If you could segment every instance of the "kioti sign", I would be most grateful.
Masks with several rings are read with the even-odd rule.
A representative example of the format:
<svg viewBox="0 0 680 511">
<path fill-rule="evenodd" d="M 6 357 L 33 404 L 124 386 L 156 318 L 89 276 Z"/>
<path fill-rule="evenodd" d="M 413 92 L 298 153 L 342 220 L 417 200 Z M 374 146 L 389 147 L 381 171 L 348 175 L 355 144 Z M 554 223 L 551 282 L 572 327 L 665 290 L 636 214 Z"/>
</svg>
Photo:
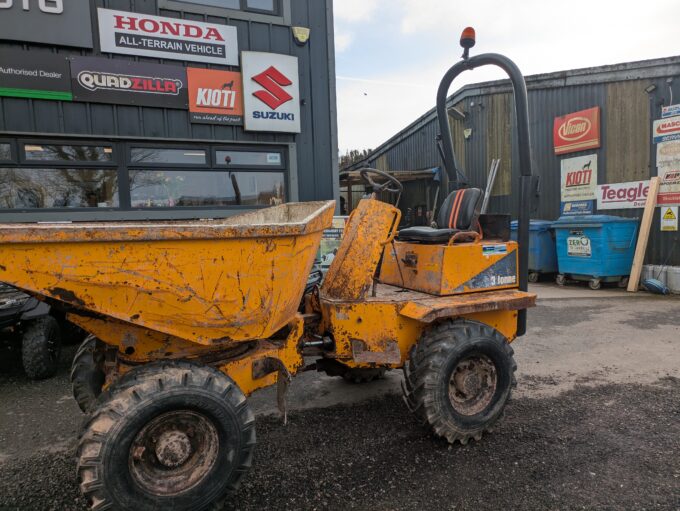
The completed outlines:
<svg viewBox="0 0 680 511">
<path fill-rule="evenodd" d="M 225 71 L 194 68 L 187 68 L 189 88 L 189 109 L 191 113 L 191 122 L 198 123 L 237 125 L 243 124 L 243 104 L 242 81 L 241 73 Z"/>
<path fill-rule="evenodd" d="M 563 116 L 555 118 L 553 133 L 555 154 L 563 154 L 601 147 L 600 136 L 600 107 L 594 107 L 589 109 L 573 113 Z"/>
<path fill-rule="evenodd" d="M 226 65 L 238 66 L 237 27 L 181 19 L 169 18 L 129 12 L 117 11 L 99 8 L 98 13 L 101 48 L 102 52 L 106 52 L 180 60 L 204 62 Z"/>
<path fill-rule="evenodd" d="M 597 176 L 597 154 L 591 154 L 562 160 L 561 165 L 561 202 L 567 202 L 591 200 L 596 198 Z"/>
</svg>

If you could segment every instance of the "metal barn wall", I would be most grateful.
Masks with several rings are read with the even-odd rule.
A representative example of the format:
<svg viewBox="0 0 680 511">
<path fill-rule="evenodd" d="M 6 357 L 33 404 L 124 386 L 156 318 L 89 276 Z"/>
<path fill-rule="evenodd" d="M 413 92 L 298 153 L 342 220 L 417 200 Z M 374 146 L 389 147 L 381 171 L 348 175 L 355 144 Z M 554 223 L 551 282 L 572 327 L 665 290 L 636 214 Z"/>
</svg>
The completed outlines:
<svg viewBox="0 0 680 511">
<path fill-rule="evenodd" d="M 302 47 L 295 44 L 289 26 L 268 22 L 196 14 L 202 6 L 187 4 L 186 12 L 159 8 L 160 0 L 92 0 L 93 51 L 26 43 L 0 41 L 0 49 L 17 49 L 64 55 L 94 55 L 117 59 L 229 70 L 240 70 L 232 67 L 206 65 L 201 63 L 100 53 L 96 25 L 97 7 L 237 26 L 240 51 L 260 51 L 292 55 L 299 58 L 302 126 L 302 133 L 297 135 L 247 132 L 240 126 L 226 126 L 191 123 L 188 110 L 0 97 L 0 134 L 94 137 L 101 139 L 116 137 L 170 141 L 296 143 L 297 186 L 296 195 L 299 200 L 333 199 L 337 194 L 337 142 L 332 0 L 291 0 L 291 25 L 311 28 L 310 41 Z"/>
<path fill-rule="evenodd" d="M 534 169 L 540 177 L 540 199 L 535 218 L 556 219 L 560 212 L 561 159 L 595 153 L 598 157 L 598 184 L 644 180 L 656 175 L 656 146 L 652 143 L 651 128 L 653 120 L 659 118 L 661 106 L 671 104 L 671 90 L 677 104 L 680 95 L 680 84 L 668 83 L 666 79 L 680 76 L 680 56 L 659 60 L 527 77 Z M 451 96 L 448 103 L 466 114 L 465 120 L 450 118 L 456 154 L 472 186 L 484 187 L 492 158 L 502 158 L 502 163 L 490 203 L 490 212 L 510 212 L 516 218 L 519 205 L 517 196 L 513 192 L 519 178 L 516 151 L 514 104 L 508 81 L 499 81 L 466 86 Z M 414 170 L 441 166 L 441 161 L 434 142 L 439 130 L 433 109 L 378 148 L 364 161 L 352 167 L 374 164 L 379 158 L 385 170 Z M 595 106 L 601 107 L 601 148 L 558 156 L 553 153 L 553 118 Z M 670 254 L 669 264 L 680 265 L 680 237 L 678 233 L 660 232 L 658 209 L 652 227 L 646 263 L 662 265 Z M 604 210 L 608 214 L 641 218 L 643 209 Z M 463 129 L 472 129 L 469 139 L 464 138 Z M 657 88 L 649 94 L 645 89 L 653 84 Z"/>
</svg>

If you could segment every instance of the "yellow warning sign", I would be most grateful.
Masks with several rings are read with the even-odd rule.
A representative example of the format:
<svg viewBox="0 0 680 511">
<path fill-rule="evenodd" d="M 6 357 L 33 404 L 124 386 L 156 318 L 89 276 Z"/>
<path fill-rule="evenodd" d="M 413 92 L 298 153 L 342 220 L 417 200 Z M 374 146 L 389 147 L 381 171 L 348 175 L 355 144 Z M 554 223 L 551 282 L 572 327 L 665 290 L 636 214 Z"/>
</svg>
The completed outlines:
<svg viewBox="0 0 680 511">
<path fill-rule="evenodd" d="M 669 207 L 665 207 L 661 209 L 661 232 L 674 232 L 678 231 L 678 206 L 671 206 Z"/>
</svg>

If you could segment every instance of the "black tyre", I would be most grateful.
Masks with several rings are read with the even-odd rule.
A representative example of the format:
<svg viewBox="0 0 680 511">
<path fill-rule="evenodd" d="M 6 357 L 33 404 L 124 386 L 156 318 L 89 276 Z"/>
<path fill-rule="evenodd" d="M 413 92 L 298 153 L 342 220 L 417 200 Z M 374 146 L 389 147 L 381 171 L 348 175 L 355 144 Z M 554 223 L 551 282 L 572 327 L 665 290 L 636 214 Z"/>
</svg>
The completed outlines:
<svg viewBox="0 0 680 511">
<path fill-rule="evenodd" d="M 95 405 L 97 399 L 100 395 L 105 382 L 105 373 L 103 369 L 103 352 L 98 349 L 98 339 L 90 334 L 82 343 L 76 353 L 72 365 L 70 379 L 75 400 L 82 411 L 86 413 L 92 410 Z"/>
<path fill-rule="evenodd" d="M 403 386 L 405 402 L 418 421 L 432 429 L 436 435 L 444 438 L 450 443 L 460 442 L 465 445 L 471 439 L 480 440 L 484 432 L 490 430 L 502 415 L 514 384 L 514 373 L 516 367 L 511 346 L 499 332 L 488 326 L 474 321 L 460 320 L 440 323 L 424 333 L 418 344 L 412 349 L 411 357 L 404 367 L 405 380 Z"/>
<path fill-rule="evenodd" d="M 386 372 L 386 368 L 350 368 L 342 374 L 343 379 L 349 383 L 358 384 L 367 383 L 384 378 Z"/>
<path fill-rule="evenodd" d="M 58 367 L 61 350 L 61 337 L 58 323 L 52 316 L 46 316 L 33 320 L 24 328 L 22 342 L 22 362 L 26 375 L 31 379 L 44 379 L 54 376 Z"/>
<path fill-rule="evenodd" d="M 214 369 L 185 362 L 153 363 L 133 370 L 124 376 L 103 396 L 84 429 L 78 448 L 78 474 L 81 490 L 93 510 L 113 509 L 142 511 L 151 510 L 206 510 L 219 503 L 236 488 L 251 465 L 255 440 L 255 420 L 243 394 L 231 379 Z"/>
<path fill-rule="evenodd" d="M 540 273 L 536 272 L 529 272 L 528 277 L 528 282 L 532 283 L 536 283 L 538 282 L 540 277 Z"/>
</svg>

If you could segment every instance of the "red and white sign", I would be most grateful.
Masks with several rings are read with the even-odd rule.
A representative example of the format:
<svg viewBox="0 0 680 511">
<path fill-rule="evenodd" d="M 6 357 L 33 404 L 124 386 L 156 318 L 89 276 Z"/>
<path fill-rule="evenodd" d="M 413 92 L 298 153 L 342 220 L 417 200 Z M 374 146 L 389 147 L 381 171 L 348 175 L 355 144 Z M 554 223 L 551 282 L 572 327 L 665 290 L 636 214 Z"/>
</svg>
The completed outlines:
<svg viewBox="0 0 680 511">
<path fill-rule="evenodd" d="M 600 107 L 594 107 L 589 109 L 573 113 L 563 116 L 555 118 L 553 132 L 555 154 L 563 154 L 591 149 L 600 147 Z"/>
<path fill-rule="evenodd" d="M 170 59 L 202 62 L 238 66 L 238 44 L 236 27 L 218 24 L 214 24 L 182 19 L 161 17 L 144 14 L 98 8 L 98 14 L 101 51 L 105 52 Z"/>
<path fill-rule="evenodd" d="M 260 131 L 297 133 L 301 132 L 298 58 L 286 55 L 257 52 L 242 52 L 244 108 L 245 129 L 251 131 Z"/>
<path fill-rule="evenodd" d="M 597 181 L 597 154 L 588 155 L 565 159 L 561 161 L 561 202 L 570 202 L 588 200 L 592 200 L 596 198 Z"/>
<path fill-rule="evenodd" d="M 667 142 L 680 139 L 680 116 L 674 116 L 676 117 L 665 118 L 654 121 L 653 128 L 653 139 L 655 143 Z"/>
<path fill-rule="evenodd" d="M 642 181 L 610 184 L 598 185 L 597 206 L 598 210 L 644 208 L 649 189 L 650 182 L 648 181 Z"/>
<path fill-rule="evenodd" d="M 659 175 L 661 178 L 661 185 L 657 200 L 657 205 L 680 205 L 680 165 L 659 168 Z"/>
</svg>

